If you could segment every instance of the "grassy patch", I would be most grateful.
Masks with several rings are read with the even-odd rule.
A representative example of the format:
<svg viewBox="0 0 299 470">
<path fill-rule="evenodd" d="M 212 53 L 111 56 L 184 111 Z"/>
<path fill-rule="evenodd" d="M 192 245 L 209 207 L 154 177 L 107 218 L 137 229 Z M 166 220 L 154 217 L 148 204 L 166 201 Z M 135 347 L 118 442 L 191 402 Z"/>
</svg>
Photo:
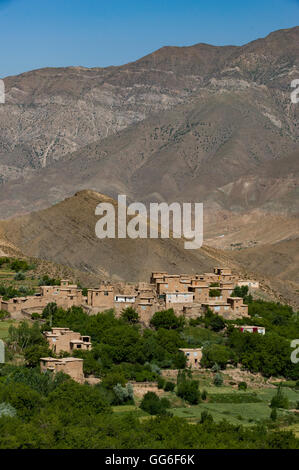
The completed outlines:
<svg viewBox="0 0 299 470">
<path fill-rule="evenodd" d="M 8 338 L 8 330 L 10 326 L 11 325 L 16 322 L 13 320 L 3 320 L 5 321 L 0 321 L 0 339 L 4 340 Z"/>
<path fill-rule="evenodd" d="M 135 416 L 140 417 L 148 416 L 148 413 L 145 412 L 139 408 L 135 405 L 121 405 L 117 406 L 113 406 L 112 409 L 114 413 L 121 414 L 122 417 L 131 413 L 134 413 Z"/>
<path fill-rule="evenodd" d="M 254 425 L 260 421 L 267 419 L 269 419 L 271 411 L 269 407 L 266 403 L 244 403 L 240 404 L 224 403 L 201 403 L 201 404 L 187 408 L 178 408 L 170 409 L 175 416 L 186 418 L 190 420 L 199 420 L 203 411 L 209 412 L 212 416 L 215 422 L 219 422 L 224 419 L 234 425 L 241 424 L 245 426 L 250 426 Z M 286 412 L 278 411 L 278 415 L 282 415 Z"/>
<path fill-rule="evenodd" d="M 234 392 L 232 393 L 223 393 L 211 394 L 208 396 L 209 400 L 209 402 L 216 403 L 257 403 L 262 401 L 262 400 L 258 395 L 257 393 L 242 393 Z"/>
<path fill-rule="evenodd" d="M 282 430 L 287 431 L 293 431 L 296 437 L 299 438 L 299 423 L 295 423 L 295 424 L 288 426 L 284 428 L 282 428 Z"/>
<path fill-rule="evenodd" d="M 183 337 L 190 346 L 194 347 L 198 347 L 202 346 L 204 342 L 219 343 L 223 343 L 226 339 L 211 330 L 197 326 L 195 327 L 190 326 L 183 329 Z"/>
</svg>

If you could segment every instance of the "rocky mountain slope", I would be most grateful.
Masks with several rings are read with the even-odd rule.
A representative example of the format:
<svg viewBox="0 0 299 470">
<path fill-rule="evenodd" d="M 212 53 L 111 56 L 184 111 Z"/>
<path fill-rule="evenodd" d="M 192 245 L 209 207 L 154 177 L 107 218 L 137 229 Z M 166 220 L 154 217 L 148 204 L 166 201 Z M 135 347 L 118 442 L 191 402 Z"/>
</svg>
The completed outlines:
<svg viewBox="0 0 299 470">
<path fill-rule="evenodd" d="M 189 47 L 165 47 L 133 63 L 118 67 L 86 69 L 81 67 L 72 67 L 61 69 L 41 69 L 5 79 L 6 93 L 6 104 L 0 107 L 0 181 L 14 180 L 20 176 L 27 178 L 37 169 L 51 166 L 55 162 L 93 142 L 97 142 L 155 113 L 159 113 L 175 106 L 188 104 L 201 114 L 200 118 L 208 125 L 218 114 L 218 106 L 220 106 L 220 121 L 224 104 L 233 109 L 239 107 L 240 93 L 245 93 L 243 105 L 243 117 L 254 121 L 257 112 L 257 123 L 264 115 L 266 128 L 265 137 L 262 123 L 261 134 L 271 154 L 276 152 L 277 141 L 271 146 L 271 130 L 283 135 L 278 149 L 286 155 L 298 137 L 296 108 L 290 104 L 290 81 L 298 76 L 298 52 L 299 27 L 282 30 L 241 47 L 218 47 L 202 44 Z M 203 140 L 196 143 L 203 146 L 203 151 L 215 152 L 215 148 L 205 146 L 205 138 L 223 144 L 235 136 L 233 124 L 237 124 L 239 116 L 238 112 L 232 114 L 226 127 L 214 129 L 212 133 L 202 133 Z M 259 149 L 251 149 L 252 158 L 260 159 Z M 231 152 L 236 157 L 239 147 L 232 145 Z M 213 109 L 206 109 L 211 105 Z"/>
<path fill-rule="evenodd" d="M 7 240 L 27 256 L 48 260 L 100 276 L 103 279 L 110 278 L 130 280 L 148 280 L 152 271 L 162 269 L 173 273 L 182 272 L 203 272 L 211 270 L 217 261 L 217 250 L 205 248 L 198 250 L 184 250 L 183 241 L 178 239 L 105 239 L 101 240 L 96 237 L 95 226 L 100 217 L 95 215 L 95 208 L 101 202 L 110 202 L 116 207 L 116 201 L 93 191 L 82 191 L 60 203 L 44 210 L 20 217 L 0 222 L 0 239 Z"/>
</svg>

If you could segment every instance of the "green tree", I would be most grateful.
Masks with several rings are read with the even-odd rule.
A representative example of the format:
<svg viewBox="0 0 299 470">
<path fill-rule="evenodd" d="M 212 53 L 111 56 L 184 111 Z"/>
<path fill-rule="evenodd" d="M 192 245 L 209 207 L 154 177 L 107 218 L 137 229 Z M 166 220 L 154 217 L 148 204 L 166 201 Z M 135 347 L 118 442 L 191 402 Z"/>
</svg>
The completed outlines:
<svg viewBox="0 0 299 470">
<path fill-rule="evenodd" d="M 190 380 L 184 375 L 182 375 L 179 379 L 177 386 L 177 395 L 185 400 L 191 404 L 195 404 L 199 403 L 200 399 L 200 392 L 198 388 L 198 381 L 194 380 Z"/>
<path fill-rule="evenodd" d="M 47 304 L 42 313 L 42 318 L 48 319 L 50 320 L 50 324 L 52 324 L 53 320 L 53 318 L 57 312 L 58 311 L 58 307 L 56 303 L 54 302 L 50 302 L 52 303 Z"/>
<path fill-rule="evenodd" d="M 127 307 L 127 308 L 123 310 L 121 314 L 121 318 L 130 324 L 134 324 L 138 323 L 139 319 L 139 316 L 136 310 L 132 307 Z"/>
<path fill-rule="evenodd" d="M 175 387 L 175 384 L 172 382 L 168 381 L 165 383 L 164 390 L 164 391 L 169 392 L 167 391 L 173 392 Z"/>
<path fill-rule="evenodd" d="M 183 316 L 176 316 L 172 308 L 167 310 L 161 311 L 156 312 L 151 319 L 150 324 L 156 329 L 163 328 L 169 330 L 177 329 L 181 330 L 185 324 L 185 320 Z"/>
<path fill-rule="evenodd" d="M 38 345 L 33 345 L 29 346 L 24 349 L 24 354 L 25 360 L 27 365 L 31 367 L 35 367 L 39 365 L 41 356 L 42 357 L 48 357 L 52 355 L 52 352 L 46 344 L 36 344 Z"/>
<path fill-rule="evenodd" d="M 238 389 L 243 391 L 247 390 L 247 383 L 243 381 L 241 382 L 239 382 L 238 387 Z"/>
<path fill-rule="evenodd" d="M 271 408 L 283 408 L 288 409 L 289 407 L 289 401 L 287 397 L 284 393 L 281 384 L 279 384 L 276 394 L 272 397 L 271 404 L 270 403 Z"/>
<path fill-rule="evenodd" d="M 203 348 L 203 355 L 201 361 L 202 366 L 207 368 L 212 367 L 216 362 L 220 368 L 224 369 L 233 356 L 232 351 L 227 347 L 223 345 L 219 344 L 213 344 L 207 346 Z"/>
<path fill-rule="evenodd" d="M 164 414 L 166 411 L 166 409 L 170 407 L 170 405 L 169 401 L 164 399 L 160 399 L 154 392 L 147 392 L 144 396 L 139 407 L 148 413 L 152 415 Z"/>
<path fill-rule="evenodd" d="M 223 377 L 221 373 L 219 372 L 218 371 L 215 375 L 214 380 L 213 382 L 215 386 L 219 387 L 223 385 Z"/>
<path fill-rule="evenodd" d="M 274 408 L 272 408 L 270 416 L 270 418 L 272 421 L 276 421 L 277 419 L 277 410 L 274 406 Z"/>
</svg>

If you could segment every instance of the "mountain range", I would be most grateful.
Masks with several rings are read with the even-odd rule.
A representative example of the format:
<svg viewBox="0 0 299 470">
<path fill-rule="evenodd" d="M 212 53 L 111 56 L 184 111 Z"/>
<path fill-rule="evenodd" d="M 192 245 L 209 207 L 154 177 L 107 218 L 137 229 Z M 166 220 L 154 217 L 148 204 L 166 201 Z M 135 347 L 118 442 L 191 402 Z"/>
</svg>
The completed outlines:
<svg viewBox="0 0 299 470">
<path fill-rule="evenodd" d="M 275 287 L 288 298 L 295 298 L 299 270 L 291 268 L 298 246 L 298 157 L 299 153 L 298 106 L 290 101 L 291 81 L 299 77 L 299 27 L 278 31 L 243 46 L 215 46 L 200 44 L 188 47 L 165 47 L 135 62 L 116 67 L 86 69 L 82 67 L 37 70 L 5 79 L 6 103 L 0 106 L 0 220 L 0 238 L 30 256 L 36 256 L 108 277 L 131 279 L 143 278 L 151 269 L 186 270 L 210 269 L 216 259 L 229 261 L 238 269 L 242 268 L 276 282 Z M 144 241 L 113 244 L 93 240 L 94 204 L 99 198 L 116 198 L 118 194 L 126 194 L 129 201 L 154 202 L 204 202 L 204 248 L 191 255 L 173 240 L 147 245 Z"/>
</svg>

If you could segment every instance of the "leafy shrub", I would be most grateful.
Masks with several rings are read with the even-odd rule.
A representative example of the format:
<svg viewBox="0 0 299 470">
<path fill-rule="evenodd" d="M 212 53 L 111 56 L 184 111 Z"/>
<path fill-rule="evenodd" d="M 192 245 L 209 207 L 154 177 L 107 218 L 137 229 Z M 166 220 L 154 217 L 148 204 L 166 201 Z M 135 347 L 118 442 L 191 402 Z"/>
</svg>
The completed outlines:
<svg viewBox="0 0 299 470">
<path fill-rule="evenodd" d="M 113 390 L 115 394 L 117 400 L 117 404 L 121 404 L 125 402 L 131 401 L 132 403 L 133 399 L 133 388 L 131 384 L 127 384 L 127 385 L 128 386 L 124 387 L 119 383 L 113 387 Z"/>
<path fill-rule="evenodd" d="M 3 310 L 0 310 L 0 320 L 4 320 L 5 319 L 10 318 L 10 313 Z"/>
<path fill-rule="evenodd" d="M 218 386 L 222 386 L 223 384 L 223 378 L 221 373 L 219 372 L 218 371 L 215 375 L 213 383 L 214 383 L 214 385 L 218 387 Z"/>
<path fill-rule="evenodd" d="M 32 320 L 36 320 L 41 318 L 41 315 L 35 312 L 31 314 L 31 316 Z"/>
<path fill-rule="evenodd" d="M 238 387 L 239 390 L 243 390 L 243 391 L 247 390 L 247 383 L 243 381 L 241 382 L 239 382 Z"/>
<path fill-rule="evenodd" d="M 157 382 L 158 389 L 163 389 L 165 384 L 165 379 L 162 377 L 158 377 Z"/>
<path fill-rule="evenodd" d="M 173 392 L 175 387 L 175 384 L 173 382 L 167 381 L 164 387 L 164 391 L 169 392 L 167 391 Z"/>
<path fill-rule="evenodd" d="M 201 364 L 205 367 L 212 367 L 216 363 L 223 370 L 233 357 L 233 352 L 227 347 L 223 345 L 219 344 L 213 344 L 203 348 L 203 355 L 201 360 Z"/>
<path fill-rule="evenodd" d="M 277 410 L 274 406 L 274 408 L 272 408 L 270 416 L 270 418 L 272 421 L 276 421 L 277 419 Z"/>
<path fill-rule="evenodd" d="M 15 276 L 14 275 L 14 280 L 18 281 L 25 280 L 25 275 L 21 272 L 17 272 Z"/>
<path fill-rule="evenodd" d="M 15 417 L 17 413 L 15 408 L 8 403 L 4 402 L 3 402 L 1 403 L 0 404 L 0 418 L 3 417 Z"/>
<path fill-rule="evenodd" d="M 30 265 L 24 260 L 22 260 L 16 259 L 10 263 L 10 268 L 18 273 L 18 272 L 25 271 L 29 270 L 30 269 Z"/>
<path fill-rule="evenodd" d="M 123 310 L 121 314 L 121 318 L 127 322 L 127 323 L 132 324 L 138 323 L 139 319 L 139 316 L 136 310 L 132 307 L 127 307 L 127 308 Z"/>
<path fill-rule="evenodd" d="M 281 408 L 288 409 L 289 407 L 289 401 L 287 397 L 285 395 L 281 386 L 282 385 L 279 385 L 276 393 L 273 397 L 270 404 L 271 408 Z"/>
<path fill-rule="evenodd" d="M 161 311 L 155 313 L 151 319 L 150 324 L 152 326 L 156 329 L 162 328 L 167 329 L 182 329 L 184 325 L 185 321 L 184 317 L 183 316 L 177 317 L 174 312 L 173 309 L 170 309 Z"/>
<path fill-rule="evenodd" d="M 163 414 L 165 414 L 166 410 L 166 409 L 170 407 L 170 405 L 169 401 L 165 398 L 161 399 L 153 392 L 147 392 L 144 396 L 140 405 L 140 408 L 152 415 Z"/>
<path fill-rule="evenodd" d="M 185 378 L 179 382 L 177 386 L 177 395 L 191 404 L 198 404 L 200 400 L 200 393 L 198 387 L 198 381 L 194 380 L 190 380 L 186 378 Z"/>
<path fill-rule="evenodd" d="M 205 410 L 201 413 L 200 423 L 202 424 L 203 423 L 213 423 L 213 419 L 212 415 Z"/>
<path fill-rule="evenodd" d="M 209 292 L 209 296 L 212 297 L 219 297 L 221 294 L 221 290 L 219 289 L 210 289 Z"/>
</svg>

